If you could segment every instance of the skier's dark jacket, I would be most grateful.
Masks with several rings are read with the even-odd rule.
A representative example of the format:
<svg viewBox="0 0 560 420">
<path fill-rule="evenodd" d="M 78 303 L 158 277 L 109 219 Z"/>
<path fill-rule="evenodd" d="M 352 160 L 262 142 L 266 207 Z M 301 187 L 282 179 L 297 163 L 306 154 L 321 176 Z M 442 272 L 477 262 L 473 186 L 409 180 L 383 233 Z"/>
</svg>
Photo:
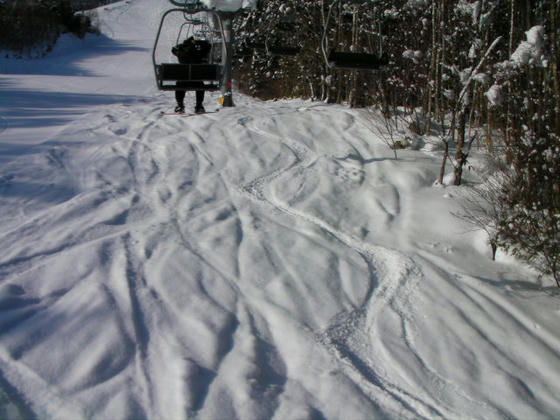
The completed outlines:
<svg viewBox="0 0 560 420">
<path fill-rule="evenodd" d="M 208 56 L 211 50 L 211 45 L 208 41 L 202 40 L 195 40 L 192 36 L 182 43 L 177 45 L 172 48 L 172 53 L 177 57 L 180 64 L 200 63 L 208 62 Z"/>
</svg>

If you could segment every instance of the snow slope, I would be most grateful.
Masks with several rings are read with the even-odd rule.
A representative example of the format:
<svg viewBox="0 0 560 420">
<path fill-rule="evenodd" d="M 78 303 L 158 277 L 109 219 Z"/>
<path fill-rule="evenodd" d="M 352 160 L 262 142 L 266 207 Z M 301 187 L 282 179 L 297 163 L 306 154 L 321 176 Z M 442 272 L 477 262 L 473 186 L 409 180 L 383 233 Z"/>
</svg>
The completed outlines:
<svg viewBox="0 0 560 420">
<path fill-rule="evenodd" d="M 162 7 L 149 0 L 134 0 L 99 9 L 105 36 L 78 40 L 65 39 L 48 59 L 23 61 L 0 60 L 0 375 L 0 418 L 300 419 L 441 418 L 551 418 L 560 417 L 560 300 L 556 289 L 539 283 L 533 273 L 505 256 L 493 264 L 483 238 L 452 216 L 461 189 L 432 187 L 439 168 L 438 151 L 401 151 L 399 160 L 368 127 L 367 114 L 341 106 L 303 101 L 263 102 L 235 94 L 236 107 L 193 118 L 160 114 L 173 106 L 172 94 L 157 92 L 151 73 L 150 50 Z M 217 103 L 217 94 L 207 95 L 207 109 Z"/>
</svg>

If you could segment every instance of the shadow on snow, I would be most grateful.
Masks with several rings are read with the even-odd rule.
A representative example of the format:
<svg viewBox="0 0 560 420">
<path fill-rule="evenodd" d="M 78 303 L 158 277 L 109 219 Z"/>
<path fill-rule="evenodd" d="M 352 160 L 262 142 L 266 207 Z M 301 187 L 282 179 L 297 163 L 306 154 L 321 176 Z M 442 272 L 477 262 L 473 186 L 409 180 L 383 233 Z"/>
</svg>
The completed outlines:
<svg viewBox="0 0 560 420">
<path fill-rule="evenodd" d="M 103 35 L 88 35 L 85 39 L 81 40 L 75 38 L 70 40 L 71 46 L 67 47 L 62 46 L 44 57 L 40 58 L 8 59 L 0 58 L 0 74 L 11 75 L 37 75 L 60 76 L 84 76 L 95 77 L 96 75 L 79 63 L 85 60 L 101 56 L 107 56 L 124 54 L 133 51 L 148 51 L 148 49 L 139 47 L 126 42 L 120 42 Z M 78 48 L 75 47 L 78 42 Z"/>
</svg>

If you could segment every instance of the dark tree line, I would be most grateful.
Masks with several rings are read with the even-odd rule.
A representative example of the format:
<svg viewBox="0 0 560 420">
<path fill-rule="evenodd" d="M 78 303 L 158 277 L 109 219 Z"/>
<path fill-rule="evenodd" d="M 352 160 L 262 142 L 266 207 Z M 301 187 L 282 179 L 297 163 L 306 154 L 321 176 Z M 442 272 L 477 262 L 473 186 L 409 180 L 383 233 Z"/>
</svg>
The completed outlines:
<svg viewBox="0 0 560 420">
<path fill-rule="evenodd" d="M 88 32 L 97 32 L 89 15 L 76 13 L 76 12 L 108 3 L 104 0 L 6 0 L 0 4 L 0 50 L 7 50 L 21 54 L 27 52 L 33 51 L 40 54 L 44 54 L 51 50 L 61 33 L 71 32 L 82 38 Z"/>
<path fill-rule="evenodd" d="M 494 247 L 504 247 L 535 265 L 540 271 L 553 275 L 560 286 L 560 6 L 557 1 L 543 0 L 373 0 L 356 3 L 342 0 L 333 4 L 333 0 L 262 0 L 258 9 L 237 19 L 237 71 L 240 87 L 248 93 L 262 98 L 303 97 L 329 102 L 346 103 L 353 107 L 375 106 L 388 118 L 405 113 L 412 129 L 421 135 L 439 130 L 444 151 L 440 183 L 450 162 L 453 166 L 454 183 L 460 186 L 471 148 L 477 146 L 488 150 L 489 160 L 488 176 L 493 178 L 477 196 L 486 217 L 473 219 L 492 227 L 491 240 Z M 384 71 L 335 70 L 328 68 L 321 52 L 321 41 L 326 30 L 326 48 L 356 52 L 385 53 L 390 59 Z M 300 54 L 294 57 L 270 56 L 262 44 L 280 43 L 302 47 Z M 331 20 L 326 28 L 326 17 L 332 5 Z M 282 30 L 291 25 L 298 30 Z"/>
</svg>

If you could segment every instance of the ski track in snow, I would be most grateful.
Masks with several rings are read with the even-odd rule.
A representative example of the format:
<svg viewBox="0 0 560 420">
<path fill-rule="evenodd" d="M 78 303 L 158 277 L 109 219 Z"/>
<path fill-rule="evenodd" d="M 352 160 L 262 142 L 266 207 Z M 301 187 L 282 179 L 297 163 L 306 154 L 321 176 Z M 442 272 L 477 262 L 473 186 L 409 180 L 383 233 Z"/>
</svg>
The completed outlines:
<svg viewBox="0 0 560 420">
<path fill-rule="evenodd" d="M 295 218 L 314 225 L 358 253 L 364 260 L 370 270 L 370 287 L 362 306 L 350 312 L 341 313 L 336 317 L 335 322 L 322 333 L 317 334 L 317 342 L 329 348 L 352 372 L 351 376 L 358 382 L 370 386 L 370 397 L 377 401 L 379 391 L 389 394 L 402 408 L 423 418 L 448 417 L 454 413 L 450 410 L 441 411 L 431 399 L 421 399 L 391 382 L 384 371 L 369 359 L 362 359 L 362 354 L 370 357 L 377 352 L 369 345 L 366 336 L 360 337 L 363 341 L 358 344 L 364 348 L 353 349 L 349 339 L 355 331 L 364 332 L 364 327 L 374 325 L 376 315 L 388 306 L 400 316 L 404 332 L 404 339 L 411 352 L 435 382 L 439 383 L 439 388 L 449 388 L 455 392 L 469 404 L 479 404 L 467 397 L 435 372 L 431 371 L 414 348 L 411 337 L 415 335 L 413 320 L 409 311 L 414 302 L 411 297 L 422 278 L 422 274 L 410 258 L 394 250 L 374 246 L 331 226 L 319 218 L 293 208 L 275 197 L 273 193 L 267 191 L 275 183 L 290 182 L 293 172 L 304 170 L 314 164 L 319 157 L 314 155 L 301 143 L 269 133 L 259 127 L 259 122 L 247 117 L 242 124 L 261 136 L 273 138 L 286 146 L 295 155 L 292 164 L 262 176 L 243 186 L 242 190 L 255 200 L 266 202 L 274 208 Z M 375 336 L 378 332 L 370 329 L 366 332 Z M 392 272 L 395 265 L 400 271 Z M 360 155 L 354 147 L 353 152 Z"/>
<path fill-rule="evenodd" d="M 436 279 L 453 276 L 427 259 L 375 244 L 375 232 L 366 239 L 344 228 L 344 218 L 326 220 L 321 198 L 324 188 L 360 189 L 366 180 L 365 154 L 376 153 L 362 144 L 353 144 L 349 132 L 360 129 L 355 116 L 349 114 L 331 135 L 341 137 L 340 150 L 323 152 L 319 138 L 325 134 L 312 132 L 328 117 L 321 106 L 296 108 L 267 105 L 258 116 L 238 118 L 239 114 L 228 110 L 191 119 L 166 118 L 150 103 L 134 107 L 117 106 L 91 119 L 88 128 L 68 126 L 62 138 L 102 138 L 77 155 L 79 146 L 46 145 L 43 155 L 59 179 L 73 185 L 74 196 L 61 195 L 60 202 L 48 207 L 36 200 L 31 218 L 15 217 L 10 229 L 1 234 L 2 243 L 10 244 L 0 262 L 2 278 L 2 304 L 10 315 L 2 324 L 11 334 L 0 352 L 0 381 L 14 409 L 22 415 L 61 418 L 119 415 L 154 418 L 162 416 L 252 418 L 326 415 L 342 416 L 334 395 L 322 388 L 332 386 L 347 400 L 344 409 L 353 414 L 411 418 L 448 418 L 472 411 L 493 418 L 508 418 L 510 413 L 488 401 L 473 398 L 454 380 L 441 375 L 417 343 L 422 331 L 418 323 L 418 286 L 428 281 L 422 267 L 434 267 Z M 78 296 L 73 316 L 108 330 L 97 338 L 64 320 L 58 340 L 73 340 L 94 352 L 70 356 L 75 346 L 68 349 L 71 364 L 65 373 L 55 366 L 58 356 L 49 355 L 46 362 L 35 354 L 57 346 L 47 323 L 57 319 L 57 309 Z M 317 283 L 323 274 L 313 267 L 314 283 L 309 283 L 283 244 L 311 241 L 335 269 Z M 387 204 L 378 208 L 388 227 L 405 223 L 410 204 L 392 184 Z M 491 300 L 487 302 L 513 320 L 531 336 L 528 323 L 519 312 Z M 320 374 L 323 387 L 309 381 L 309 376 L 297 371 L 314 371 L 327 364 L 331 371 Z M 54 262 L 77 260 L 75 273 L 58 272 Z M 46 290 L 56 291 L 48 296 L 31 280 L 37 277 L 55 278 Z M 333 291 L 346 291 L 345 304 L 328 307 Z M 553 336 L 537 340 L 553 355 L 558 344 Z M 315 362 L 301 355 L 294 356 L 291 340 L 305 353 L 313 351 Z M 285 127 L 287 120 L 301 128 L 296 140 Z M 489 299 L 474 288 L 474 302 Z M 382 182 L 388 179 L 379 163 L 376 172 Z M 314 302 L 313 293 L 323 294 L 324 302 Z M 323 400 L 321 411 L 308 402 Z M 394 353 L 394 340 L 400 340 L 402 349 Z M 398 368 L 405 353 L 409 365 Z M 509 366 L 517 363 L 502 353 Z M 301 302 L 289 301 L 303 292 Z M 231 378 L 245 378 L 242 386 Z M 272 279 L 258 278 L 268 271 Z M 500 353 L 501 345 L 488 341 Z M 235 164 L 245 158 L 246 168 Z M 93 290 L 97 298 L 87 301 Z M 25 286 L 14 286 L 16 278 Z"/>
</svg>

